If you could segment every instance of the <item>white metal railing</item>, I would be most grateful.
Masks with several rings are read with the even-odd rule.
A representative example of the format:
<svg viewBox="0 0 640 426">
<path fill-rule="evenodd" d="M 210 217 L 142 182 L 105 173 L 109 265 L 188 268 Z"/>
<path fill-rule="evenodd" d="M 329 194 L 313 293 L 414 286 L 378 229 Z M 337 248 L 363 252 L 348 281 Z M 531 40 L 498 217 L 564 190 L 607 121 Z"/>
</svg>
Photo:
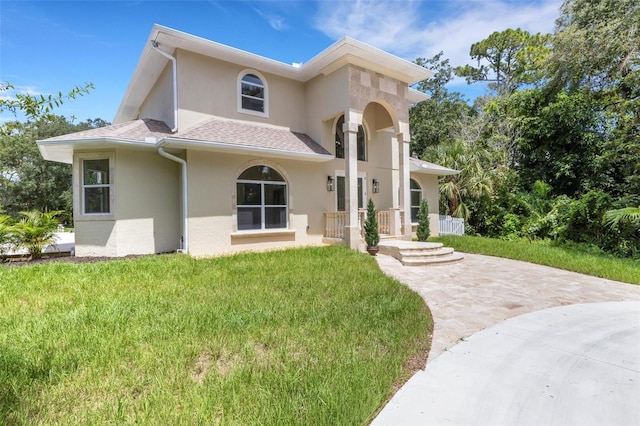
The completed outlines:
<svg viewBox="0 0 640 426">
<path fill-rule="evenodd" d="M 439 235 L 464 235 L 465 230 L 464 219 L 458 218 L 454 218 L 450 216 L 439 215 Z"/>
</svg>

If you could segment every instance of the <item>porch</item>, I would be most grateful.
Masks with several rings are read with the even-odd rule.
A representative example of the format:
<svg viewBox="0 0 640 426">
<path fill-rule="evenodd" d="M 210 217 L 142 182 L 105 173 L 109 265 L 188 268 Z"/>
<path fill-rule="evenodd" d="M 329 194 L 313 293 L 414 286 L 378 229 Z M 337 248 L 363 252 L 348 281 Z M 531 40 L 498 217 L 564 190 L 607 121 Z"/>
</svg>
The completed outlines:
<svg viewBox="0 0 640 426">
<path fill-rule="evenodd" d="M 385 211 L 376 211 L 376 217 L 378 224 L 378 229 L 381 239 L 402 236 L 402 227 L 403 215 L 401 211 L 397 219 L 393 220 L 396 212 L 389 210 Z M 345 228 L 347 225 L 347 212 L 343 211 L 335 211 L 333 212 L 325 212 L 325 227 L 324 238 L 334 240 L 345 240 Z M 358 223 L 361 237 L 364 238 L 364 229 L 363 225 L 366 218 L 366 210 L 358 210 Z M 398 233 L 394 232 L 395 223 L 398 219 L 400 232 Z"/>
</svg>

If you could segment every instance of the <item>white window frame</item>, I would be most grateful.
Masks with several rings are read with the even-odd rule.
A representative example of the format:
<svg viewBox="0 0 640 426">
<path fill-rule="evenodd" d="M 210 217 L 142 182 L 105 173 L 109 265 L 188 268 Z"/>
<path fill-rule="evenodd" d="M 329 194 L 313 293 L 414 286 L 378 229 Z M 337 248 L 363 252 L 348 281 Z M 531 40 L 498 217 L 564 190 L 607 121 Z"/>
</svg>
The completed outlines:
<svg viewBox="0 0 640 426">
<path fill-rule="evenodd" d="M 412 189 L 410 184 L 410 187 L 409 185 L 410 191 L 410 202 L 413 198 L 411 195 L 415 192 L 420 194 L 420 203 L 416 206 L 410 203 L 411 204 L 410 208 L 410 212 L 411 222 L 412 224 L 418 223 L 418 218 L 414 221 L 412 216 L 411 213 L 412 209 L 417 207 L 419 210 L 420 206 L 421 201 L 422 203 L 423 196 L 422 191 L 422 187 L 420 183 L 417 179 L 412 178 L 411 177 L 409 182 L 414 181 L 418 187 L 418 189 Z"/>
<path fill-rule="evenodd" d="M 276 171 L 285 181 L 270 181 L 256 180 L 236 179 L 236 186 L 238 183 L 259 184 L 260 186 L 260 195 L 261 199 L 260 203 L 261 217 L 261 227 L 258 229 L 240 229 L 237 216 L 238 214 L 238 210 L 244 207 L 251 208 L 257 208 L 257 205 L 249 206 L 240 205 L 236 199 L 236 214 L 235 225 L 239 233 L 245 233 L 266 232 L 286 230 L 289 229 L 289 186 L 283 174 L 278 170 L 270 166 L 266 166 Z M 282 205 L 265 205 L 265 193 L 264 186 L 265 184 L 272 185 L 280 185 L 285 187 L 286 195 L 285 200 L 286 204 Z M 266 217 L 265 212 L 268 207 L 285 207 L 285 214 L 286 222 L 284 227 L 274 228 L 267 228 L 265 223 Z M 251 166 L 246 169 L 253 167 L 255 166 Z"/>
<path fill-rule="evenodd" d="M 237 79 L 237 110 L 239 113 L 263 117 L 269 117 L 269 87 L 266 78 L 258 71 L 251 69 L 246 69 L 239 73 Z M 261 80 L 264 93 L 263 106 L 264 112 L 242 108 L 242 100 L 245 95 L 242 94 L 242 90 L 243 78 L 249 74 L 253 74 Z"/>
<path fill-rule="evenodd" d="M 80 153 L 76 154 L 76 161 L 74 161 L 74 173 L 76 177 L 74 180 L 74 217 L 80 220 L 98 220 L 113 219 L 115 216 L 116 203 L 115 205 L 115 157 L 114 152 L 92 152 L 90 153 Z M 89 187 L 109 187 L 109 212 L 93 213 L 86 213 L 85 208 L 85 189 Z M 87 160 L 108 160 L 109 166 L 109 183 L 100 185 L 85 185 L 84 180 L 84 162 Z"/>
</svg>

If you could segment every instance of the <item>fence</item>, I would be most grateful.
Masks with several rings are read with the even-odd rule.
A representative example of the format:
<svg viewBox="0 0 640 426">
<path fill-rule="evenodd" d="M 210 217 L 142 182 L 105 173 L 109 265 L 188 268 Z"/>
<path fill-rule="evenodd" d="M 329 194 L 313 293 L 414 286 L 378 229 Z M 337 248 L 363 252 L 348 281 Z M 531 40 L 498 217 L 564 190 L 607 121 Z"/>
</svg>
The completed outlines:
<svg viewBox="0 0 640 426">
<path fill-rule="evenodd" d="M 458 218 L 454 218 L 450 216 L 444 216 L 440 215 L 439 218 L 439 235 L 464 235 L 465 230 L 464 227 L 464 219 Z"/>
</svg>

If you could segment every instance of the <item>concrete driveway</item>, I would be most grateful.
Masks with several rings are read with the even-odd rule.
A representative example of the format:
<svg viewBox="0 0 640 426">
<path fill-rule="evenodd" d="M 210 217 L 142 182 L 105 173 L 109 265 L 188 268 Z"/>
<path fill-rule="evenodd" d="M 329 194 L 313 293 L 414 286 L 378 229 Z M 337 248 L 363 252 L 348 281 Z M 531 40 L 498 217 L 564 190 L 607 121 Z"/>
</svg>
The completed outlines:
<svg viewBox="0 0 640 426">
<path fill-rule="evenodd" d="M 432 348 L 425 370 L 418 372 L 392 399 L 374 421 L 372 425 L 455 424 L 640 424 L 640 287 L 528 263 L 479 255 L 465 254 L 465 260 L 457 264 L 425 267 L 404 267 L 392 257 L 376 256 L 381 269 L 420 293 L 430 308 L 435 321 Z"/>
</svg>

